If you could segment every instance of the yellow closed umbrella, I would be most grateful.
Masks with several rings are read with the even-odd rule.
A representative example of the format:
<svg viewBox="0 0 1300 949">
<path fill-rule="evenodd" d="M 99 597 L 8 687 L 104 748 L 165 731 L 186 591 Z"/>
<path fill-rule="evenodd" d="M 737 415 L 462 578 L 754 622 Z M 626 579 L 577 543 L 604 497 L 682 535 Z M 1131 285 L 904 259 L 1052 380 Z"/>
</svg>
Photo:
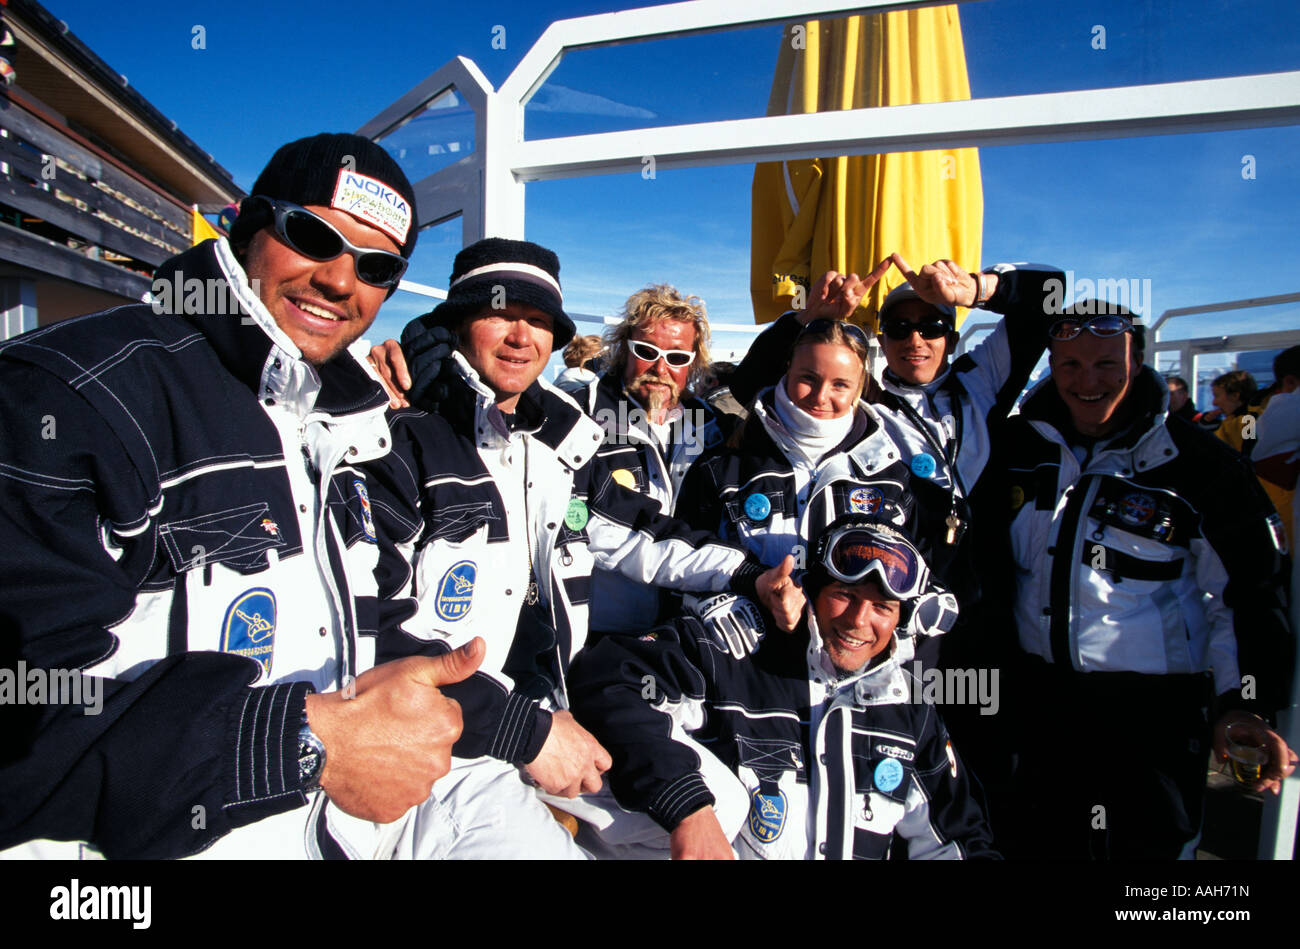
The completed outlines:
<svg viewBox="0 0 1300 949">
<path fill-rule="evenodd" d="M 790 307 L 799 286 L 808 287 L 827 269 L 864 275 L 895 250 L 917 265 L 948 257 L 972 272 L 979 269 L 982 232 L 982 189 L 977 148 L 890 154 L 809 159 L 756 164 L 752 195 L 751 294 L 757 323 L 771 322 Z M 959 20 L 955 5 L 803 23 L 786 28 L 767 114 L 787 114 L 969 99 L 970 92 Z M 887 292 L 905 279 L 892 269 L 863 300 L 852 321 L 868 326 Z"/>
</svg>

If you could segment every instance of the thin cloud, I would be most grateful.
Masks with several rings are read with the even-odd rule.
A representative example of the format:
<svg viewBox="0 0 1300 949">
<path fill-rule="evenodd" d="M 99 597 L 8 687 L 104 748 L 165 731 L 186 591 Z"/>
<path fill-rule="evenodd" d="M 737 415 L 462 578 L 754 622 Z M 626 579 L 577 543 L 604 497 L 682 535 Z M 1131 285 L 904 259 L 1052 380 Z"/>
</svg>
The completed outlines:
<svg viewBox="0 0 1300 949">
<path fill-rule="evenodd" d="M 598 95 L 556 85 L 548 85 L 540 89 L 528 103 L 528 110 L 540 112 L 650 119 L 657 118 L 657 113 L 644 108 L 620 102 Z"/>
</svg>

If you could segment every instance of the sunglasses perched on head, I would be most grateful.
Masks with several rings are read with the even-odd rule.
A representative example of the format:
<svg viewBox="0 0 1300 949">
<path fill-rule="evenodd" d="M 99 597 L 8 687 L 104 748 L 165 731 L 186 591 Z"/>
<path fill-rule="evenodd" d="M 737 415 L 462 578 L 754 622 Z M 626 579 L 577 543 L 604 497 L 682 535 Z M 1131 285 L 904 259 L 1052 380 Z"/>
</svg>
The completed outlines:
<svg viewBox="0 0 1300 949">
<path fill-rule="evenodd" d="M 859 583 L 874 575 L 888 595 L 901 600 L 909 599 L 920 593 L 928 578 L 928 568 L 918 549 L 900 534 L 883 526 L 860 525 L 840 528 L 828 540 L 823 562 L 831 576 L 847 585 Z"/>
<path fill-rule="evenodd" d="M 919 322 L 913 322 L 900 318 L 887 318 L 881 322 L 880 331 L 887 338 L 896 341 L 903 341 L 911 338 L 914 332 L 919 332 L 923 339 L 931 340 L 943 337 L 952 332 L 952 328 L 947 322 L 937 319 L 931 319 Z"/>
<path fill-rule="evenodd" d="M 638 340 L 629 342 L 630 351 L 639 359 L 651 363 L 657 363 L 661 357 L 673 368 L 683 368 L 690 365 L 695 359 L 694 351 L 674 350 L 665 350 L 645 341 Z"/>
<path fill-rule="evenodd" d="M 1049 335 L 1051 339 L 1061 341 L 1072 340 L 1079 336 L 1085 329 L 1096 337 L 1107 338 L 1134 331 L 1132 322 L 1122 316 L 1112 315 L 1102 315 L 1084 319 L 1068 318 L 1059 320 L 1050 326 Z"/>
<path fill-rule="evenodd" d="M 330 261 L 345 253 L 352 255 L 357 278 L 363 282 L 378 287 L 389 289 L 396 288 L 409 262 L 401 255 L 377 249 L 360 247 L 353 244 L 330 223 L 313 212 L 294 204 L 258 195 L 251 199 L 266 202 L 274 216 L 273 228 L 278 237 L 290 248 L 301 255 L 317 261 Z"/>
<path fill-rule="evenodd" d="M 819 318 L 810 321 L 800 332 L 799 336 L 826 332 L 838 324 L 844 334 L 856 340 L 864 347 L 869 347 L 869 341 L 866 333 L 858 325 L 842 320 L 838 320 L 831 318 Z"/>
</svg>

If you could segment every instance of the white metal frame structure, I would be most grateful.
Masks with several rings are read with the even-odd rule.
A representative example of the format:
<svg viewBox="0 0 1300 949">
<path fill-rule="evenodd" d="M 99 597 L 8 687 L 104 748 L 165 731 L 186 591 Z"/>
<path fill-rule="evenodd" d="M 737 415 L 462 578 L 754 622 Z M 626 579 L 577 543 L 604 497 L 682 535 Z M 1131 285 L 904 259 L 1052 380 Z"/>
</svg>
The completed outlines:
<svg viewBox="0 0 1300 949">
<path fill-rule="evenodd" d="M 1282 331 L 1208 336 L 1173 340 L 1160 340 L 1161 331 L 1169 321 L 1181 317 L 1217 312 L 1234 311 L 1300 301 L 1300 292 L 1165 310 L 1150 326 L 1147 349 L 1152 365 L 1157 352 L 1178 352 L 1182 374 L 1192 371 L 1195 356 L 1209 353 L 1251 351 L 1284 348 L 1297 343 L 1295 331 Z M 1195 379 L 1189 379 L 1190 384 L 1195 385 Z"/>
<path fill-rule="evenodd" d="M 525 182 L 641 170 L 643 157 L 653 156 L 658 169 L 928 149 L 1057 142 L 1300 124 L 1300 71 L 1032 95 L 740 119 L 528 141 L 524 139 L 524 107 L 568 51 L 784 22 L 939 5 L 895 0 L 751 0 L 741 11 L 729 0 L 692 1 L 553 22 L 496 92 L 471 61 L 458 56 L 359 129 L 360 134 L 379 139 L 410 119 L 430 100 L 453 86 L 476 111 L 476 149 L 471 156 L 416 183 L 421 227 L 461 214 L 466 244 L 487 235 L 523 238 Z"/>
<path fill-rule="evenodd" d="M 453 59 L 359 129 L 359 133 L 378 140 L 417 115 L 429 101 L 454 87 L 476 113 L 475 152 L 415 183 L 421 228 L 461 215 L 465 245 L 486 236 L 525 237 L 525 182 L 641 170 L 644 157 L 653 156 L 657 169 L 948 148 L 1059 142 L 1188 133 L 1300 124 L 1300 71 L 961 101 L 738 119 L 527 141 L 524 137 L 525 106 L 568 51 L 771 24 L 940 5 L 938 1 L 902 2 L 895 0 L 750 0 L 742 6 L 728 0 L 691 1 L 558 21 L 550 25 L 497 91 L 466 58 Z M 1294 828 L 1299 778 L 1286 781 L 1290 826 Z M 1223 339 L 1222 347 L 1260 348 L 1254 335 Z M 438 297 L 441 291 L 403 281 L 403 289 Z M 1280 820 L 1276 799 L 1266 804 L 1266 822 Z M 1261 836 L 1261 856 L 1274 856 L 1268 832 Z M 964 338 L 982 327 L 967 324 Z M 1171 348 L 1201 341 L 1178 341 Z"/>
</svg>

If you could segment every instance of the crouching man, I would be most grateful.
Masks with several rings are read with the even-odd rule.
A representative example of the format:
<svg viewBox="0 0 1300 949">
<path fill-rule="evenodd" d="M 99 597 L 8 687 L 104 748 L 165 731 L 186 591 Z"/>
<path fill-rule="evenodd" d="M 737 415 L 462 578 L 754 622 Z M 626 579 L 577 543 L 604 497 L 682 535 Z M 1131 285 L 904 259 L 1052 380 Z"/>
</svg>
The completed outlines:
<svg viewBox="0 0 1300 949">
<path fill-rule="evenodd" d="M 896 530 L 857 515 L 837 521 L 822 534 L 803 584 L 809 603 L 794 634 L 767 636 L 753 655 L 735 660 L 695 618 L 687 616 L 638 637 L 610 637 L 577 656 L 568 683 L 574 714 L 612 754 L 611 788 L 622 807 L 647 813 L 668 834 L 673 858 L 730 858 L 775 859 L 885 859 L 897 841 L 905 841 L 909 859 L 996 858 L 982 804 L 934 706 L 919 703 L 919 686 L 901 665 L 913 657 L 913 636 L 951 628 L 956 602 L 930 581 L 928 568 L 912 541 Z M 704 779 L 706 746 L 742 784 L 750 809 L 733 841 L 715 813 L 716 778 Z"/>
</svg>

